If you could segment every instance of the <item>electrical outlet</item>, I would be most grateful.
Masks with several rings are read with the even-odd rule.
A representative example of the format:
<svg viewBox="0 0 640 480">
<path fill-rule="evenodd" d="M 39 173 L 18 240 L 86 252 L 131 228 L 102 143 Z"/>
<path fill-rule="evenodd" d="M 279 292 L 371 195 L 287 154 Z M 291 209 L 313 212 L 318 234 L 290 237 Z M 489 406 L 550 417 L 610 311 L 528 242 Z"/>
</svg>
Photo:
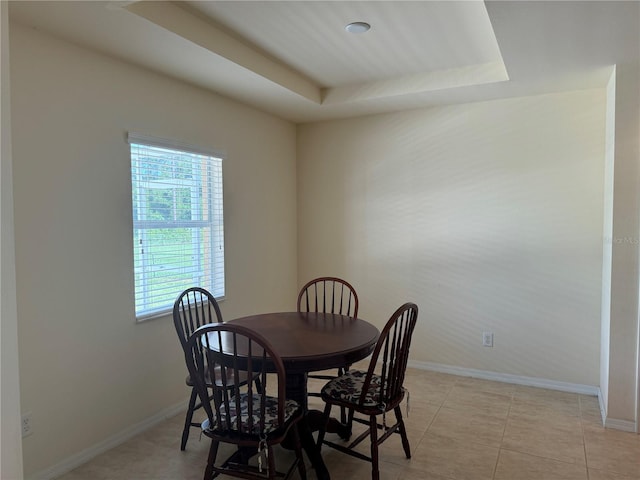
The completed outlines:
<svg viewBox="0 0 640 480">
<path fill-rule="evenodd" d="M 483 332 L 482 338 L 482 342 L 483 346 L 488 347 L 493 347 L 493 333 L 491 332 Z"/>
<path fill-rule="evenodd" d="M 22 437 L 30 436 L 33 432 L 33 424 L 32 413 L 28 412 L 21 416 L 21 421 Z"/>
</svg>

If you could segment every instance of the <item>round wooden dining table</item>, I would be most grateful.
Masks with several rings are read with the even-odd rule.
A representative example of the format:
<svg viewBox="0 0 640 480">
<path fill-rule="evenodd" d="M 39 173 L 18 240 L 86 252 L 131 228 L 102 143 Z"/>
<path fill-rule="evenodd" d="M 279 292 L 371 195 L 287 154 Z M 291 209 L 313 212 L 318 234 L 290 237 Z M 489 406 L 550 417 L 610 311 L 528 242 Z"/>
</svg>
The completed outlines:
<svg viewBox="0 0 640 480">
<path fill-rule="evenodd" d="M 278 312 L 247 316 L 228 321 L 231 323 L 246 326 L 264 337 L 281 357 L 286 370 L 286 397 L 297 401 L 307 409 L 307 376 L 308 372 L 330 369 L 347 366 L 367 357 L 374 349 L 379 333 L 375 326 L 362 319 L 327 313 L 305 312 Z M 326 480 L 330 478 L 319 449 L 316 445 L 311 432 L 316 428 L 308 419 L 320 417 L 308 413 L 300 429 L 301 440 L 305 451 L 315 469 L 318 479 Z"/>
</svg>

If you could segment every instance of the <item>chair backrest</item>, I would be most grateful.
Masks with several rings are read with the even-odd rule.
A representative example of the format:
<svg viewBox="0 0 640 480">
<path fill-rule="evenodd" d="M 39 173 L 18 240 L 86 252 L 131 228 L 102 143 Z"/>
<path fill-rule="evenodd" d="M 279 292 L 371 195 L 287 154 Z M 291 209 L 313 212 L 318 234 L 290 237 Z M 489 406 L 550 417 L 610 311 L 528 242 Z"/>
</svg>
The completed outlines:
<svg viewBox="0 0 640 480">
<path fill-rule="evenodd" d="M 358 298 L 355 289 L 346 281 L 336 277 L 320 277 L 310 281 L 302 287 L 299 293 L 297 303 L 297 310 L 300 312 L 314 312 L 331 313 L 349 316 L 350 317 L 357 317 L 358 311 Z"/>
<path fill-rule="evenodd" d="M 194 331 L 205 324 L 214 323 L 222 323 L 223 319 L 217 302 L 213 295 L 205 289 L 198 287 L 191 287 L 182 292 L 178 297 L 174 303 L 173 312 L 173 317 L 174 325 L 183 349 L 186 348 L 187 341 Z"/>
<path fill-rule="evenodd" d="M 196 330 L 188 340 L 185 358 L 190 375 L 208 418 L 208 425 L 213 427 L 214 434 L 226 437 L 240 433 L 261 437 L 283 425 L 285 420 L 285 387 L 286 383 L 285 368 L 281 358 L 266 339 L 249 328 L 231 323 L 209 324 Z M 267 417 L 268 405 L 273 401 L 277 393 L 277 414 L 275 418 Z M 239 381 L 244 373 L 250 378 L 259 377 L 261 384 L 260 393 L 253 382 Z M 216 370 L 221 372 L 221 380 L 212 385 L 208 377 L 209 373 Z M 267 396 L 267 389 L 271 396 Z"/>
<path fill-rule="evenodd" d="M 395 311 L 386 324 L 379 337 L 372 355 L 363 386 L 362 392 L 368 392 L 376 368 L 380 369 L 379 374 L 381 381 L 379 392 L 378 405 L 390 406 L 398 403 L 404 396 L 403 386 L 412 335 L 416 324 L 418 313 L 418 306 L 413 303 L 406 303 Z M 360 404 L 364 403 L 367 396 L 363 394 L 360 398 Z"/>
</svg>

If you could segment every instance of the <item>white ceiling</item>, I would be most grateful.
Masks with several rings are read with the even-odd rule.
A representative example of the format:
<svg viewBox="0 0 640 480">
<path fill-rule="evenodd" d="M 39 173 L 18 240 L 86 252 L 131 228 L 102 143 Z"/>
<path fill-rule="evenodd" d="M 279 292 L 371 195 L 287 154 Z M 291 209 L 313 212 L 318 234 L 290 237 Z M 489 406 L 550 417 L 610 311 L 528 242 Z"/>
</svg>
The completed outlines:
<svg viewBox="0 0 640 480">
<path fill-rule="evenodd" d="M 415 74 L 501 61 L 500 52 L 484 4 L 480 2 L 364 2 L 360 1 L 324 2 L 237 1 L 233 2 L 186 2 L 193 8 L 219 22 L 324 87 L 364 83 Z M 365 34 L 350 34 L 343 28 L 352 21 L 365 21 L 374 27 Z"/>
<path fill-rule="evenodd" d="M 57 2 L 12 1 L 10 5 L 10 19 L 107 54 L 186 81 L 296 122 L 304 122 L 435 105 L 467 102 L 605 86 L 614 64 L 640 62 L 640 3 L 636 1 L 608 2 L 580 1 L 566 2 L 399 1 L 233 1 L 141 2 L 93 1 Z M 348 34 L 343 27 L 354 20 L 371 23 L 371 31 L 361 34 Z"/>
</svg>

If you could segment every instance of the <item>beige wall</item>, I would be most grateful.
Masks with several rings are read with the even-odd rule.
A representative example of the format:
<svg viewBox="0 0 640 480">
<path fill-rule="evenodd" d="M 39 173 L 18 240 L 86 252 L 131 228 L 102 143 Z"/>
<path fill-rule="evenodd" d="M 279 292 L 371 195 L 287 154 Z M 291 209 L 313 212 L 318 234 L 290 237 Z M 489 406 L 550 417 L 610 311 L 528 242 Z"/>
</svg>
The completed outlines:
<svg viewBox="0 0 640 480">
<path fill-rule="evenodd" d="M 12 25 L 11 40 L 16 254 L 22 410 L 33 412 L 34 433 L 23 441 L 25 475 L 29 477 L 172 406 L 186 401 L 185 365 L 170 317 L 136 324 L 134 318 L 131 208 L 129 158 L 125 132 L 129 130 L 226 152 L 224 182 L 227 295 L 221 307 L 226 318 L 268 310 L 291 309 L 296 303 L 296 203 L 295 126 L 269 115 L 184 84 L 59 41 L 39 33 Z"/>
<path fill-rule="evenodd" d="M 303 125 L 298 128 L 298 281 L 321 274 L 335 274 L 349 279 L 360 293 L 362 317 L 381 325 L 401 302 L 416 301 L 421 311 L 411 354 L 413 360 L 540 378 L 583 385 L 599 386 L 605 136 L 606 88 L 576 92 L 505 100 Z M 495 348 L 481 347 L 482 331 L 495 332 Z"/>
<path fill-rule="evenodd" d="M 7 480 L 21 479 L 23 475 L 20 417 L 19 373 L 18 364 L 18 335 L 16 303 L 15 247 L 13 212 L 11 126 L 9 69 L 8 2 L 0 2 L 0 75 L 1 120 L 0 129 L 0 248 L 0 344 L 0 409 L 1 413 L 0 458 L 0 478 Z"/>
</svg>

